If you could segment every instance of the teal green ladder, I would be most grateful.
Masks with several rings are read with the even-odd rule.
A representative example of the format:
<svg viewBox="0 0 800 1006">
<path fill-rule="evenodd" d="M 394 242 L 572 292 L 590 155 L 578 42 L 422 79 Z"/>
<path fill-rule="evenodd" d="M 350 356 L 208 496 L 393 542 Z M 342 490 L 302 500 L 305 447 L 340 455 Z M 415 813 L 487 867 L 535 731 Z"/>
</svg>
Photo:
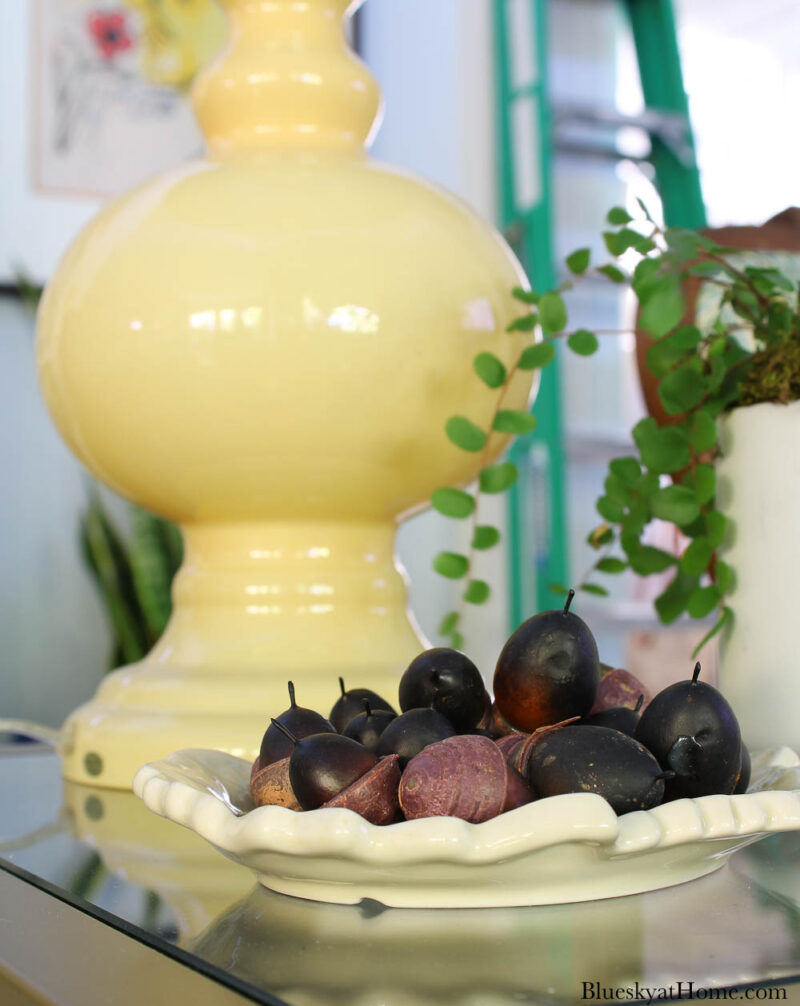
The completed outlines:
<svg viewBox="0 0 800 1006">
<path fill-rule="evenodd" d="M 545 290 L 555 285 L 551 188 L 552 126 L 547 81 L 547 12 L 549 0 L 494 0 L 494 13 L 501 225 L 537 290 Z M 543 372 L 534 410 L 538 420 L 536 430 L 514 444 L 510 455 L 520 468 L 520 478 L 508 497 L 508 543 L 511 629 L 534 612 L 558 603 L 548 585 L 567 582 L 569 567 L 566 528 L 564 461 L 558 359 Z M 634 40 L 647 113 L 640 117 L 618 117 L 614 125 L 637 125 L 649 132 L 652 150 L 647 159 L 653 166 L 668 226 L 704 227 L 705 213 L 688 114 L 671 0 L 624 0 Z"/>
</svg>

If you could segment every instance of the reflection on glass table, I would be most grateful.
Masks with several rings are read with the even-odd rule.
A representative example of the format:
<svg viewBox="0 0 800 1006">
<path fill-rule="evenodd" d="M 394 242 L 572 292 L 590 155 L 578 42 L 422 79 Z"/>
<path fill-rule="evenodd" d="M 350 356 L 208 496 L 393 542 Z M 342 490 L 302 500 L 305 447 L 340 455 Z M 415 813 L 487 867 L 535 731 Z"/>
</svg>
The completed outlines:
<svg viewBox="0 0 800 1006">
<path fill-rule="evenodd" d="M 62 784 L 54 755 L 34 752 L 0 756 L 0 866 L 6 860 L 87 903 L 87 910 L 104 909 L 168 953 L 184 955 L 262 1002 L 270 995 L 297 1006 L 328 1003 L 363 1006 L 453 1003 L 481 1004 L 606 1002 L 618 990 L 647 997 L 645 989 L 681 991 L 761 984 L 760 997 L 800 1002 L 800 911 L 800 835 L 778 835 L 737 853 L 721 871 L 684 885 L 642 895 L 579 904 L 509 909 L 435 910 L 386 909 L 373 901 L 350 907 L 315 903 L 276 894 L 254 884 L 252 874 L 231 863 L 195 835 L 152 814 L 132 794 Z"/>
</svg>

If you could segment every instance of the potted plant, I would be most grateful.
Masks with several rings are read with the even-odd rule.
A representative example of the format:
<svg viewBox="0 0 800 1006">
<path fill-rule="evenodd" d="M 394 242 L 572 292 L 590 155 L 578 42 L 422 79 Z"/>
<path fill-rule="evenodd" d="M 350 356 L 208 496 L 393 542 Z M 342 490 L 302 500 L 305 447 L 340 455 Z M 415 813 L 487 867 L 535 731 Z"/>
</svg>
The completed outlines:
<svg viewBox="0 0 800 1006">
<path fill-rule="evenodd" d="M 599 556 L 579 589 L 597 594 L 608 593 L 594 574 L 619 574 L 627 569 L 644 576 L 674 572 L 655 602 L 656 613 L 665 625 L 685 614 L 701 620 L 717 614 L 696 652 L 723 629 L 722 686 L 745 719 L 744 732 L 754 746 L 800 741 L 794 698 L 800 703 L 800 676 L 795 671 L 793 573 L 800 563 L 800 534 L 794 518 L 800 496 L 800 469 L 794 445 L 800 422 L 800 319 L 798 284 L 774 266 L 737 263 L 736 251 L 703 234 L 659 225 L 640 201 L 643 218 L 636 222 L 624 208 L 611 209 L 604 238 L 610 261 L 593 266 L 589 249 L 576 250 L 565 261 L 571 278 L 550 292 L 514 291 L 527 310 L 510 325 L 511 330 L 541 331 L 541 338 L 508 370 L 487 353 L 474 359 L 475 374 L 498 396 L 491 430 L 481 430 L 462 417 L 451 417 L 444 432 L 464 450 L 481 450 L 492 430 L 524 434 L 532 427 L 533 417 L 503 409 L 504 385 L 517 369 L 533 369 L 550 364 L 559 338 L 574 352 L 588 356 L 598 348 L 598 334 L 587 329 L 570 329 L 563 293 L 591 272 L 619 284 L 629 283 L 639 303 L 638 327 L 652 338 L 644 356 L 663 416 L 643 418 L 632 430 L 634 451 L 612 461 L 596 508 L 601 520 L 587 538 Z M 478 523 L 478 494 L 497 490 L 496 484 L 481 480 L 477 494 L 449 486 L 434 493 L 431 503 L 444 515 L 474 522 L 469 554 L 440 553 L 433 566 L 441 574 L 466 581 L 461 603 L 481 604 L 489 595 L 489 586 L 473 576 L 475 553 L 500 541 L 498 529 Z M 646 543 L 645 531 L 655 518 L 675 524 L 685 542 L 677 555 Z M 686 320 L 686 284 L 700 285 L 717 294 L 703 321 Z M 458 647 L 461 609 L 448 613 L 439 629 Z M 504 462 L 502 489 L 517 477 L 512 462 Z"/>
</svg>

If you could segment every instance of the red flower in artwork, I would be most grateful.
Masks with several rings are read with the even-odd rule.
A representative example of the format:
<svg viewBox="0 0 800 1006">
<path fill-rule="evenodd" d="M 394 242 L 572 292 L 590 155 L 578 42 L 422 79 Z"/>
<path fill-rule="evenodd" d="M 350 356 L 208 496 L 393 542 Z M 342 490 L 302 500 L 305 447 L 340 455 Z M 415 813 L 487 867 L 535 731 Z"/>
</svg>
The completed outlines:
<svg viewBox="0 0 800 1006">
<path fill-rule="evenodd" d="M 94 12 L 88 16 L 88 28 L 91 36 L 104 59 L 111 60 L 121 52 L 130 48 L 134 42 L 129 32 L 125 13 L 118 13 Z"/>
</svg>

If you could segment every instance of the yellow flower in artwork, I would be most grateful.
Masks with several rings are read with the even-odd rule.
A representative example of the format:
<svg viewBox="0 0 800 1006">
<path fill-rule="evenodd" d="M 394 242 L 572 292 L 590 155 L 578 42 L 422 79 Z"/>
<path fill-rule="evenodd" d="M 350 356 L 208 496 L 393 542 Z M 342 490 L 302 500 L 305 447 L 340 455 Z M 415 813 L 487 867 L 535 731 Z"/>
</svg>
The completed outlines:
<svg viewBox="0 0 800 1006">
<path fill-rule="evenodd" d="M 141 45 L 141 71 L 144 77 L 153 83 L 178 88 L 186 88 L 190 86 L 196 74 L 219 51 L 226 34 L 226 19 L 216 0 L 123 0 L 127 6 L 140 15 L 142 20 Z"/>
</svg>

